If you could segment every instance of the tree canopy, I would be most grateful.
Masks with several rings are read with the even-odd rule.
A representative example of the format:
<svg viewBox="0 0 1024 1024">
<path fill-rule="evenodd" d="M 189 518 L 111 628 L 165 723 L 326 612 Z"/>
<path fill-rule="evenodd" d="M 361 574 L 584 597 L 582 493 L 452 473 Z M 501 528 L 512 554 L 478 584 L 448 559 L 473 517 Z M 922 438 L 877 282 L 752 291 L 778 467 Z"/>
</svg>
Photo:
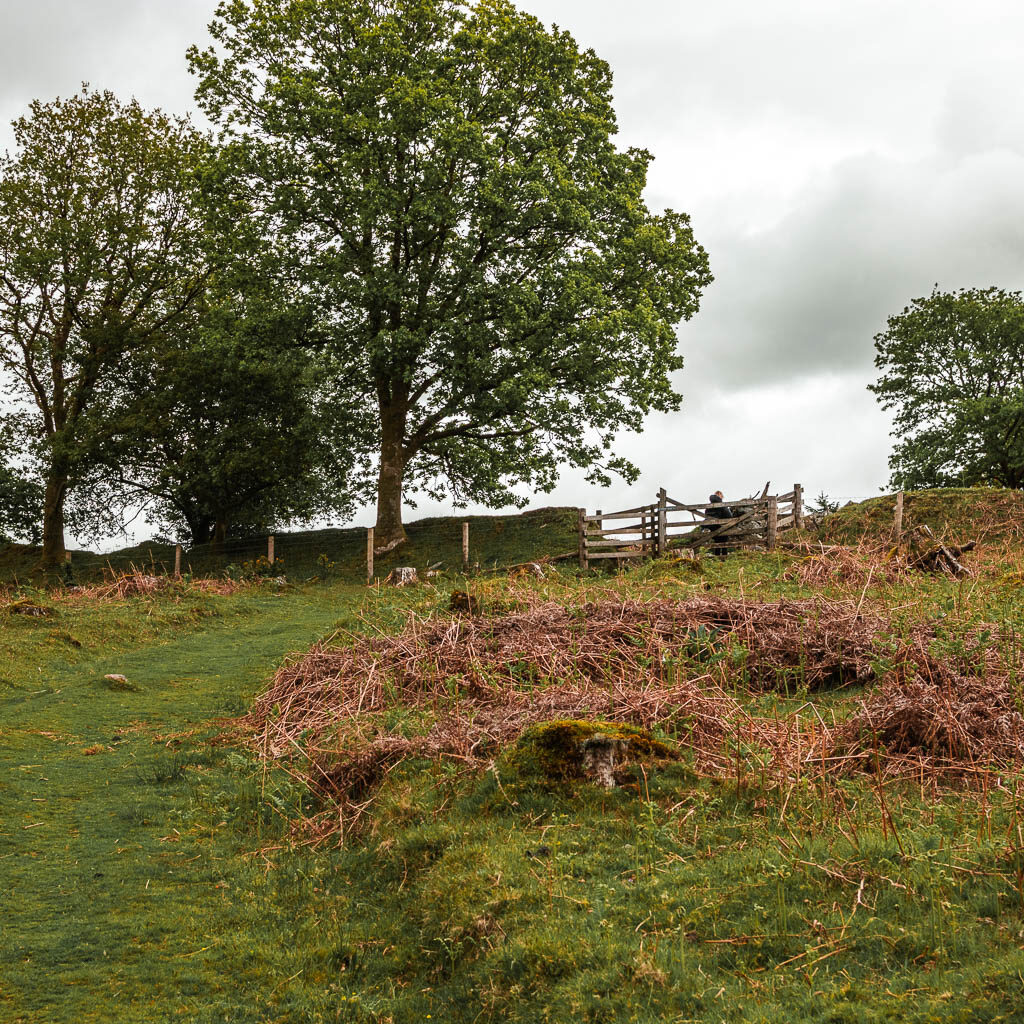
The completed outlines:
<svg viewBox="0 0 1024 1024">
<path fill-rule="evenodd" d="M 893 486 L 907 488 L 987 484 L 1018 488 L 1024 486 L 1024 296 L 991 287 L 943 293 L 936 288 L 928 298 L 917 298 L 900 313 L 889 318 L 886 330 L 875 337 L 877 367 L 882 371 L 877 383 L 869 386 L 884 408 L 896 411 L 894 436 L 898 439 L 890 462 Z"/>
<path fill-rule="evenodd" d="M 368 428 L 349 439 L 357 461 L 353 493 L 378 499 L 378 536 L 384 545 L 402 540 L 401 496 L 418 488 L 497 505 L 519 502 L 516 485 L 550 490 L 563 466 L 584 467 L 593 480 L 605 481 L 613 471 L 632 479 L 636 469 L 611 451 L 616 433 L 640 427 L 646 413 L 679 407 L 669 375 L 680 367 L 675 326 L 693 315 L 710 277 L 707 258 L 683 213 L 652 214 L 643 202 L 650 153 L 616 148 L 611 71 L 595 54 L 502 0 L 463 3 L 446 0 L 232 0 L 220 4 L 211 27 L 214 46 L 189 52 L 202 108 L 219 125 L 237 190 L 263 210 L 268 244 L 278 245 L 294 278 L 318 304 L 326 346 L 340 370 L 335 384 L 364 413 Z"/>
<path fill-rule="evenodd" d="M 105 414 L 122 388 L 132 356 L 190 312 L 207 279 L 207 231 L 196 173 L 208 148 L 205 140 L 183 120 L 144 110 L 134 101 L 123 105 L 111 93 L 83 91 L 67 99 L 32 103 L 29 115 L 13 122 L 17 153 L 0 158 L 0 366 L 6 371 L 15 411 L 6 418 L 35 458 L 44 481 L 43 558 L 46 565 L 63 561 L 65 501 L 91 465 L 96 447 L 111 431 Z"/>
</svg>

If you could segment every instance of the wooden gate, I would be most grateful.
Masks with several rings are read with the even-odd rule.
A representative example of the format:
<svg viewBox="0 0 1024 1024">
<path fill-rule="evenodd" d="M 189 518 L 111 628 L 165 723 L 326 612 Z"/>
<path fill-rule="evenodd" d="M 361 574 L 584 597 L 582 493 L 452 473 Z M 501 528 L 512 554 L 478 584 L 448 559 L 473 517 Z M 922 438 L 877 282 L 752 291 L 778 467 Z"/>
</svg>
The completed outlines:
<svg viewBox="0 0 1024 1024">
<path fill-rule="evenodd" d="M 585 509 L 579 509 L 579 563 L 585 569 L 591 561 L 610 559 L 632 559 L 657 557 L 673 550 L 694 550 L 710 546 L 717 551 L 741 548 L 761 547 L 774 550 L 780 531 L 803 526 L 803 487 L 798 483 L 790 493 L 718 503 L 683 503 L 671 498 L 661 488 L 656 503 L 618 512 L 588 514 Z"/>
</svg>

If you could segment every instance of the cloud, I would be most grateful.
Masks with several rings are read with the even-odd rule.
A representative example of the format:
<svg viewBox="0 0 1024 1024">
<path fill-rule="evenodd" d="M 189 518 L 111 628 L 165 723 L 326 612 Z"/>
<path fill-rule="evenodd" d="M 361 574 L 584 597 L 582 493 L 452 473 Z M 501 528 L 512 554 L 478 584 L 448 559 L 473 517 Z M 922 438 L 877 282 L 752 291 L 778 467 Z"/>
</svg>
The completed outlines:
<svg viewBox="0 0 1024 1024">
<path fill-rule="evenodd" d="M 870 155 L 843 161 L 806 190 L 804 200 L 770 228 L 749 233 L 705 231 L 716 277 L 699 318 L 681 329 L 681 342 L 691 373 L 724 389 L 832 372 L 865 372 L 873 362 L 873 336 L 912 298 L 929 293 L 935 283 L 946 289 L 993 284 L 1013 289 L 1024 285 L 1024 150 L 997 148 L 953 155 L 942 151 L 927 160 L 908 162 Z"/>
<path fill-rule="evenodd" d="M 31 2 L 8 0 L 3 9 L 3 32 L 0 36 L 0 65 L 4 70 L 0 91 L 0 149 L 12 145 L 8 122 L 24 113 L 31 99 L 48 100 L 73 93 L 86 81 L 94 88 L 110 88 L 123 97 L 136 96 L 145 106 L 160 106 L 173 113 L 191 112 L 193 87 L 184 56 L 187 46 L 204 40 L 214 4 L 209 0 L 35 0 Z"/>
</svg>

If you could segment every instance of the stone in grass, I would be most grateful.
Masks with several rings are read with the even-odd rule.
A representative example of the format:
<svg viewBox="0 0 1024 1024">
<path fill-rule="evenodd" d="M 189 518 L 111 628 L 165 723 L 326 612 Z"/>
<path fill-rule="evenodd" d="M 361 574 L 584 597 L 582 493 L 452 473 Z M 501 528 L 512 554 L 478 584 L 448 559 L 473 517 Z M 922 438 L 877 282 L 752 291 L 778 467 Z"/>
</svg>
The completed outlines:
<svg viewBox="0 0 1024 1024">
<path fill-rule="evenodd" d="M 456 590 L 451 593 L 449 604 L 449 610 L 452 612 L 469 614 L 474 616 L 479 615 L 481 611 L 481 607 L 479 599 L 465 591 Z"/>
<path fill-rule="evenodd" d="M 140 692 L 142 688 L 137 684 L 127 679 L 124 675 L 118 674 L 108 674 L 104 676 L 104 680 L 108 689 L 119 692 Z"/>
<path fill-rule="evenodd" d="M 528 729 L 500 760 L 499 772 L 502 782 L 551 789 L 561 788 L 576 782 L 590 782 L 605 788 L 614 788 L 622 781 L 633 776 L 633 768 L 678 759 L 678 753 L 673 747 L 655 738 L 647 731 L 626 724 L 603 721 L 560 720 L 540 724 Z"/>
<path fill-rule="evenodd" d="M 416 569 L 412 567 L 397 567 L 390 572 L 385 582 L 397 587 L 402 587 L 415 585 L 419 582 Z"/>
</svg>

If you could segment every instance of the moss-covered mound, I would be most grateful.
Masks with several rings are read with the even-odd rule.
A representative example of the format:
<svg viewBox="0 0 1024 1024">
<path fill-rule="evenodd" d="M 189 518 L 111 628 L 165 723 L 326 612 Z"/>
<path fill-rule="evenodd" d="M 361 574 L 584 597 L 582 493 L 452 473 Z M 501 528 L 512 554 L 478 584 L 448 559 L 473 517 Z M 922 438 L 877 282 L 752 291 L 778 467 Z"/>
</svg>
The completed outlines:
<svg viewBox="0 0 1024 1024">
<path fill-rule="evenodd" d="M 1009 489 L 976 487 L 972 488 L 943 488 L 906 492 L 904 502 L 904 529 L 919 525 L 928 525 L 940 539 L 958 541 L 969 539 L 984 541 L 1020 539 L 1024 520 L 1024 492 Z M 827 518 L 822 527 L 823 538 L 836 543 L 855 544 L 862 540 L 878 541 L 890 538 L 893 534 L 896 497 L 890 494 L 845 507 Z"/>
<path fill-rule="evenodd" d="M 672 746 L 653 737 L 650 732 L 627 724 L 603 721 L 558 720 L 532 726 L 499 759 L 498 772 L 503 784 L 528 788 L 552 789 L 583 782 L 611 785 L 609 773 L 616 784 L 635 780 L 639 767 L 678 759 L 678 753 Z"/>
</svg>

